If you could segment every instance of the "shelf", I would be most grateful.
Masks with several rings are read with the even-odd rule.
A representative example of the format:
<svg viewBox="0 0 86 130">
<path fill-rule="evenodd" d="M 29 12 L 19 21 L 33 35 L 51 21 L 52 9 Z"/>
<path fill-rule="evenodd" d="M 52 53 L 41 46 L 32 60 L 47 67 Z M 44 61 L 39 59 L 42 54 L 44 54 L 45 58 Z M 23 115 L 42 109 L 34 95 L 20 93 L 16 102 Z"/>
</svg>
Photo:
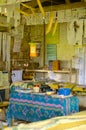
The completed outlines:
<svg viewBox="0 0 86 130">
<path fill-rule="evenodd" d="M 37 77 L 37 73 L 38 74 L 44 74 L 42 75 L 45 79 L 46 78 L 46 74 L 50 72 L 52 72 L 56 74 L 56 75 L 59 74 L 64 75 L 61 77 L 65 78 L 67 74 L 68 76 L 67 75 L 69 81 L 67 82 L 76 83 L 77 83 L 77 74 L 76 70 L 39 70 L 41 69 L 37 70 L 36 69 L 32 70 L 27 69 L 23 71 L 27 73 L 26 75 L 30 75 L 28 74 L 31 73 L 35 74 L 35 77 Z M 73 73 L 75 75 L 75 79 L 73 81 Z M 41 75 L 38 75 L 39 76 Z M 65 79 L 65 80 L 66 80 L 67 79 Z M 58 80 L 58 82 L 59 82 L 59 81 Z"/>
<path fill-rule="evenodd" d="M 9 87 L 11 86 L 0 86 L 0 90 L 7 89 L 11 88 Z"/>
<path fill-rule="evenodd" d="M 29 58 L 19 59 L 20 58 L 16 59 L 18 58 L 14 59 L 11 59 L 11 61 L 19 61 L 30 60 Z"/>
<path fill-rule="evenodd" d="M 8 26 L 6 25 L 4 25 L 0 23 L 0 32 L 8 32 Z"/>
<path fill-rule="evenodd" d="M 61 74 L 66 73 L 67 74 L 68 72 L 68 74 L 72 72 L 68 70 L 24 70 L 27 72 L 34 72 L 45 73 L 52 72 L 59 73 L 63 73 Z"/>
</svg>

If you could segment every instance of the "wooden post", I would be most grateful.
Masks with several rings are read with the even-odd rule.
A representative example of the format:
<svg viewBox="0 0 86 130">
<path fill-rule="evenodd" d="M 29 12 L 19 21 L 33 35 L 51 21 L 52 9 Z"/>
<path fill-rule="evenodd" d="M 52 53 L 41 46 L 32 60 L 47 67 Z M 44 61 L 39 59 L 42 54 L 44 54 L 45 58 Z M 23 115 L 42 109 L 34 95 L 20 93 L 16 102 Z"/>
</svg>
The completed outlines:
<svg viewBox="0 0 86 130">
<path fill-rule="evenodd" d="M 45 51 L 45 18 L 43 18 L 43 25 L 44 29 L 44 33 L 43 37 L 44 35 L 43 42 L 43 66 L 45 66 L 45 56 L 46 58 Z"/>
</svg>

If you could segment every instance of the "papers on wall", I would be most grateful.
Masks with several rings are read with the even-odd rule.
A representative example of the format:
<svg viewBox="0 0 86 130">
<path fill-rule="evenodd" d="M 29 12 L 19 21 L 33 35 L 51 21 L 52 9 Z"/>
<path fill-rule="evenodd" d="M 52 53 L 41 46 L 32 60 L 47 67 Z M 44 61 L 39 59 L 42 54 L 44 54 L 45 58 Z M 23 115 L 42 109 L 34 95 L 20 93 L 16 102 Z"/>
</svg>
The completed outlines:
<svg viewBox="0 0 86 130">
<path fill-rule="evenodd" d="M 18 25 L 15 29 L 15 33 L 14 31 L 15 35 L 16 35 L 20 37 L 22 39 L 23 38 L 24 26 L 22 25 Z"/>
<path fill-rule="evenodd" d="M 19 25 L 17 24 L 20 24 L 20 12 L 17 12 L 19 11 L 14 11 L 14 15 L 15 23 L 14 25 L 15 27 Z M 19 9 L 20 9 L 20 4 L 16 4 L 15 7 L 15 10 L 17 9 L 16 8 Z"/>
<path fill-rule="evenodd" d="M 78 79 L 78 83 L 84 85 L 85 83 L 85 64 L 84 60 L 85 56 L 84 58 L 84 52 L 83 52 L 81 53 L 80 54 L 80 60 L 79 58 L 80 62 L 79 67 Z"/>
<path fill-rule="evenodd" d="M 84 85 L 84 70 L 83 69 L 84 65 L 83 61 L 81 61 L 82 63 L 80 65 L 79 74 L 78 79 L 78 83 Z"/>
<path fill-rule="evenodd" d="M 79 69 L 80 63 L 80 58 L 77 56 L 76 56 L 72 58 L 72 68 Z"/>
<path fill-rule="evenodd" d="M 68 22 L 72 20 L 79 19 L 86 19 L 86 15 L 85 11 L 86 13 L 86 8 L 84 7 L 82 7 L 80 8 L 66 9 L 66 11 L 63 7 L 63 10 L 58 10 L 58 9 L 55 11 L 54 12 L 55 15 L 57 11 L 58 14 L 58 22 L 62 23 L 64 22 Z M 16 0 L 7 0 L 8 5 L 6 6 L 7 12 L 7 23 L 10 23 L 10 18 L 14 17 L 15 21 L 15 27 L 17 26 L 17 22 L 20 21 L 20 12 L 15 9 L 19 9 L 20 11 L 20 2 L 23 2 L 19 0 L 18 1 Z M 43 18 L 42 13 L 35 13 L 35 17 L 34 14 L 29 14 L 28 18 L 27 16 L 25 16 L 27 25 L 32 25 L 43 24 Z M 45 22 L 46 24 L 50 22 L 49 21 L 51 11 L 47 12 L 46 11 L 46 15 Z M 5 6 L 1 6 L 1 11 L 2 9 L 4 13 L 5 12 L 4 9 L 5 11 Z M 11 4 L 14 3 L 16 4 Z"/>
<path fill-rule="evenodd" d="M 67 10 L 65 10 L 65 18 L 67 21 L 71 21 L 71 10 L 69 9 Z"/>
<path fill-rule="evenodd" d="M 8 86 L 9 86 L 9 75 L 7 71 L 0 71 L 0 86 L 5 86 L 3 87 Z"/>
<path fill-rule="evenodd" d="M 8 86 L 9 84 L 9 76 L 8 72 L 3 71 L 2 74 L 2 76 L 3 80 L 2 78 L 3 84 L 3 86 Z"/>
<path fill-rule="evenodd" d="M 82 44 L 82 40 L 83 28 L 83 20 L 74 20 L 71 22 L 67 23 L 67 39 L 69 44 L 76 45 L 81 45 Z"/>
<path fill-rule="evenodd" d="M 12 82 L 21 81 L 22 81 L 22 75 L 23 71 L 21 70 L 13 70 L 12 73 L 12 77 L 11 75 Z"/>
<path fill-rule="evenodd" d="M 76 8 L 72 9 L 71 10 L 71 20 L 70 21 L 73 19 L 77 19 L 78 18 L 78 14 L 77 16 L 78 12 Z"/>
<path fill-rule="evenodd" d="M 20 3 L 16 3 L 18 4 L 13 4 L 11 5 L 10 3 L 7 7 L 7 24 L 8 22 L 10 26 L 15 26 L 15 28 L 18 24 L 19 22 L 20 24 L 20 12 L 16 11 L 16 7 L 18 9 L 20 9 Z M 12 1 L 14 0 L 10 0 Z"/>
<path fill-rule="evenodd" d="M 12 20 L 13 22 L 11 23 L 14 23 L 14 22 L 15 21 L 11 19 L 13 19 L 14 6 L 14 5 L 8 5 L 7 8 L 7 23 L 9 23 L 11 25 L 10 21 L 11 22 L 10 20 Z"/>
<path fill-rule="evenodd" d="M 64 15 L 64 10 L 60 10 L 59 12 L 58 10 L 58 20 L 59 22 L 63 22 L 64 21 L 64 17 L 65 13 Z"/>
<path fill-rule="evenodd" d="M 14 42 L 13 52 L 20 52 L 21 42 L 21 38 L 19 37 L 15 37 Z"/>
<path fill-rule="evenodd" d="M 80 7 L 82 8 L 77 8 L 77 15 L 79 19 L 85 19 L 86 15 L 86 8 L 84 7 Z"/>
<path fill-rule="evenodd" d="M 74 68 L 78 70 L 77 73 L 78 71 L 77 76 L 77 83 L 80 84 L 84 85 L 85 83 L 85 53 L 83 48 L 78 48 L 75 53 L 75 55 L 72 59 L 72 68 Z"/>
</svg>

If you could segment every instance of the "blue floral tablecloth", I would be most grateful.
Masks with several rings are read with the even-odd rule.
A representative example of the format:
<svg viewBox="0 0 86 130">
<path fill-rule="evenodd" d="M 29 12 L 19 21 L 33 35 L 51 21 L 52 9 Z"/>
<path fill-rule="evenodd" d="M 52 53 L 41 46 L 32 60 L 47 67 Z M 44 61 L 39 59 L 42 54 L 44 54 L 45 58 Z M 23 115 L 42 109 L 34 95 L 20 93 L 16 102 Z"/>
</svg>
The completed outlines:
<svg viewBox="0 0 86 130">
<path fill-rule="evenodd" d="M 27 121 L 34 122 L 47 119 L 58 116 L 62 116 L 77 112 L 79 111 L 79 102 L 77 97 L 73 96 L 65 98 L 58 98 L 50 96 L 44 95 L 45 94 L 28 93 L 21 92 L 11 91 L 10 96 L 10 100 L 8 109 L 7 114 L 7 120 L 10 119 L 14 118 L 15 119 L 23 120 Z"/>
</svg>

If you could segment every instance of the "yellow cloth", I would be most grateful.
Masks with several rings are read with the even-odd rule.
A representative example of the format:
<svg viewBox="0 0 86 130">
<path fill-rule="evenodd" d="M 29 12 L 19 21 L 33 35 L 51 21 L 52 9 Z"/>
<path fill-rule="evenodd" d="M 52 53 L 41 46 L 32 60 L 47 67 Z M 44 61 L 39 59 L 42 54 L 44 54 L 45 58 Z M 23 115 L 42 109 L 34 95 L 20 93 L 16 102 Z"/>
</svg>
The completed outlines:
<svg viewBox="0 0 86 130">
<path fill-rule="evenodd" d="M 77 126 L 78 128 L 78 126 L 86 124 L 86 120 L 82 121 L 84 120 L 80 121 L 70 122 L 69 123 L 65 122 L 67 123 L 62 123 L 62 122 L 59 124 L 52 127 L 46 130 L 67 130 L 68 128 L 72 128 Z"/>
<path fill-rule="evenodd" d="M 19 124 L 16 128 L 14 127 L 10 127 L 4 129 L 6 130 L 12 130 L 14 128 L 18 130 L 24 129 L 33 130 L 37 129 L 44 130 L 83 130 L 83 129 L 85 130 L 86 128 L 86 111 L 81 111 L 83 112 L 79 112 L 68 116 L 65 116 L 55 117 L 47 120 L 36 122 L 31 123 L 27 124 L 23 123 Z"/>
<path fill-rule="evenodd" d="M 85 127 L 85 126 L 82 125 L 85 125 L 86 123 L 86 111 L 81 111 L 83 112 L 76 113 L 70 116 L 68 116 L 64 117 L 65 118 L 59 121 L 61 122 L 57 124 L 56 124 L 50 128 L 46 129 L 49 130 L 58 130 L 56 129 L 61 130 L 70 130 L 70 128 L 74 129 L 75 130 L 75 126 L 77 130 L 78 130 L 78 127 L 81 126 L 82 126 Z M 62 119 L 60 118 L 64 118 L 63 117 L 59 118 Z M 82 130 L 82 127 L 81 127 L 81 130 Z M 71 119 L 72 119 L 72 120 L 68 120 Z M 74 119 L 75 120 L 73 120 L 73 119 Z"/>
</svg>

